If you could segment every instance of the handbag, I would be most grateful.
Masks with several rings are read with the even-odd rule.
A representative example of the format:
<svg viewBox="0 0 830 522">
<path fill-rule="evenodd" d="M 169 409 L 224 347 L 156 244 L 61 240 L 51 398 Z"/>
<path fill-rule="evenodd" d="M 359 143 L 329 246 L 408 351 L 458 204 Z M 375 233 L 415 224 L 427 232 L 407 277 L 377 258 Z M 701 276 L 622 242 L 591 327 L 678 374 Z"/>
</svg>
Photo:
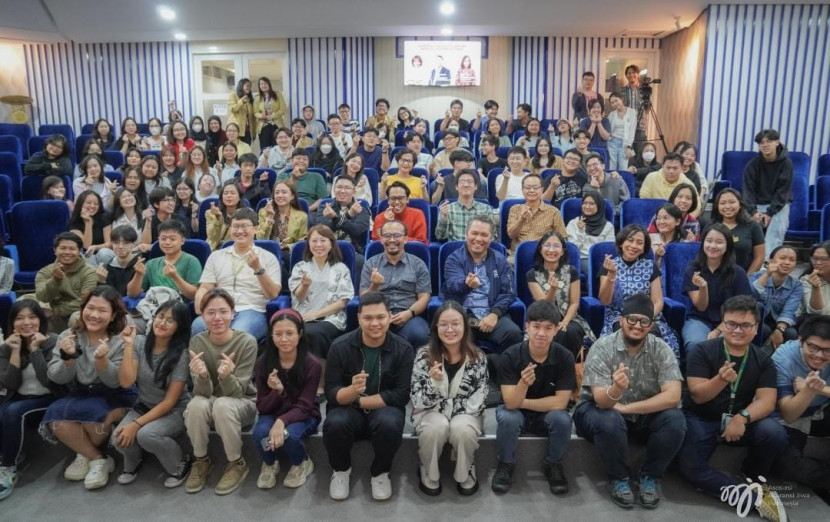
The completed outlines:
<svg viewBox="0 0 830 522">
<path fill-rule="evenodd" d="M 584 373 L 584 368 L 586 352 L 587 350 L 585 346 L 582 346 L 577 355 L 575 362 L 575 388 L 572 392 L 571 401 L 575 402 L 579 401 L 583 379 Z"/>
</svg>

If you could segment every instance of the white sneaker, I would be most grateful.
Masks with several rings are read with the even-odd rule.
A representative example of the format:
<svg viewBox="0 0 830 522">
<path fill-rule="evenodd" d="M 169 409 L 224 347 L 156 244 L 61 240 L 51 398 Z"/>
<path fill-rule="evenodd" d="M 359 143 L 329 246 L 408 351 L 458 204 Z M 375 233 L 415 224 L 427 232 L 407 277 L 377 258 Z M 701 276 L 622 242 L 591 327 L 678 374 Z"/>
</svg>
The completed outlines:
<svg viewBox="0 0 830 522">
<path fill-rule="evenodd" d="M 374 500 L 381 501 L 389 499 L 392 494 L 391 482 L 388 473 L 382 473 L 376 477 L 372 477 L 371 480 L 372 495 Z"/>
<path fill-rule="evenodd" d="M 18 479 L 18 474 L 15 467 L 4 467 L 0 466 L 0 501 L 10 496 Z"/>
<path fill-rule="evenodd" d="M 334 500 L 344 500 L 348 498 L 349 494 L 349 482 L 351 470 L 350 468 L 349 470 L 340 472 L 336 471 L 333 472 L 330 483 L 330 497 Z"/>
<path fill-rule="evenodd" d="M 115 471 L 115 463 L 112 457 L 107 456 L 106 458 L 94 460 L 89 463 L 90 469 L 84 480 L 84 484 L 86 489 L 90 490 L 102 488 L 107 485 L 109 474 Z"/>
<path fill-rule="evenodd" d="M 78 453 L 73 461 L 66 469 L 64 474 L 65 480 L 76 481 L 84 480 L 90 469 L 90 462 L 87 458 Z"/>
<path fill-rule="evenodd" d="M 131 483 L 135 481 L 138 475 L 142 462 L 140 459 L 138 463 L 132 471 L 122 470 L 121 474 L 117 478 L 117 482 L 122 485 L 126 485 Z"/>
<path fill-rule="evenodd" d="M 283 485 L 289 488 L 298 488 L 305 484 L 309 475 L 314 471 L 314 465 L 311 459 L 308 456 L 300 465 L 292 466 L 289 470 L 284 480 Z"/>
<path fill-rule="evenodd" d="M 275 462 L 273 465 L 269 465 L 263 462 L 259 476 L 257 480 L 257 487 L 260 489 L 270 489 L 276 486 L 276 477 L 279 472 L 279 462 Z"/>
</svg>

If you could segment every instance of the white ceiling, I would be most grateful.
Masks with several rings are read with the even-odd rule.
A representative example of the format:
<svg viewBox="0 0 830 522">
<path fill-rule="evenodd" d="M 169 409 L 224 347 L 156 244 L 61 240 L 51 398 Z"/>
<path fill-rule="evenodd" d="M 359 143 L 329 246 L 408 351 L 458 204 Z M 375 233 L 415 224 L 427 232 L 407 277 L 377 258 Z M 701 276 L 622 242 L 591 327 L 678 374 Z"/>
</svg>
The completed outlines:
<svg viewBox="0 0 830 522">
<path fill-rule="evenodd" d="M 675 17 L 684 28 L 692 23 L 708 4 L 706 0 L 581 0 L 577 2 L 557 0 L 454 0 L 457 8 L 455 15 L 446 18 L 438 12 L 439 0 L 94 0 L 0 0 L 0 39 L 37 41 L 117 42 L 170 41 L 175 32 L 184 32 L 190 41 L 209 41 L 268 38 L 336 36 L 438 36 L 443 25 L 452 25 L 455 35 L 488 36 L 546 35 L 565 36 L 664 36 L 675 30 Z M 178 12 L 176 22 L 162 21 L 155 10 L 158 5 L 166 5 Z M 791 2 L 733 0 L 721 0 L 725 4 L 774 4 Z M 824 3 L 828 0 L 799 0 L 799 3 Z"/>
</svg>

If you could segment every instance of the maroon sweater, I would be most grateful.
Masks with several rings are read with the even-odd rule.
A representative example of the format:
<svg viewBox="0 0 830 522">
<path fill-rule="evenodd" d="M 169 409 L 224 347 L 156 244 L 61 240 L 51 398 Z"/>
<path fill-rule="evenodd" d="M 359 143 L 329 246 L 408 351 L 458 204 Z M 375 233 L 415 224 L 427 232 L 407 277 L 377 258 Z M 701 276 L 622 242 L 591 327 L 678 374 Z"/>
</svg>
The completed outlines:
<svg viewBox="0 0 830 522">
<path fill-rule="evenodd" d="M 268 387 L 267 383 L 268 377 L 273 368 L 265 368 L 265 359 L 264 355 L 257 360 L 255 370 L 255 382 L 257 393 L 256 402 L 258 413 L 262 415 L 273 415 L 282 420 L 286 426 L 312 417 L 320 419 L 321 415 L 319 407 L 315 400 L 317 388 L 322 371 L 320 361 L 310 353 L 306 358 L 304 370 L 305 374 L 301 383 L 301 389 L 291 391 L 287 385 L 283 395 Z M 280 376 L 285 385 L 284 375 Z"/>
</svg>

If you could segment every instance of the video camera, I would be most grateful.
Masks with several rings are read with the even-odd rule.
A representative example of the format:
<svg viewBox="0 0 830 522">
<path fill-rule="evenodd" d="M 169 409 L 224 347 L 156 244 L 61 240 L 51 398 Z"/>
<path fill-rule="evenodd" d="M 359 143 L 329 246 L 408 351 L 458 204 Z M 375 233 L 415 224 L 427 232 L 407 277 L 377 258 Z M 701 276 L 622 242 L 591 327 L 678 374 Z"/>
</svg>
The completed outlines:
<svg viewBox="0 0 830 522">
<path fill-rule="evenodd" d="M 662 84 L 662 79 L 656 79 L 646 76 L 639 77 L 640 85 L 639 89 L 643 105 L 647 107 L 651 105 L 651 100 L 650 100 L 653 89 L 652 84 Z"/>
</svg>

